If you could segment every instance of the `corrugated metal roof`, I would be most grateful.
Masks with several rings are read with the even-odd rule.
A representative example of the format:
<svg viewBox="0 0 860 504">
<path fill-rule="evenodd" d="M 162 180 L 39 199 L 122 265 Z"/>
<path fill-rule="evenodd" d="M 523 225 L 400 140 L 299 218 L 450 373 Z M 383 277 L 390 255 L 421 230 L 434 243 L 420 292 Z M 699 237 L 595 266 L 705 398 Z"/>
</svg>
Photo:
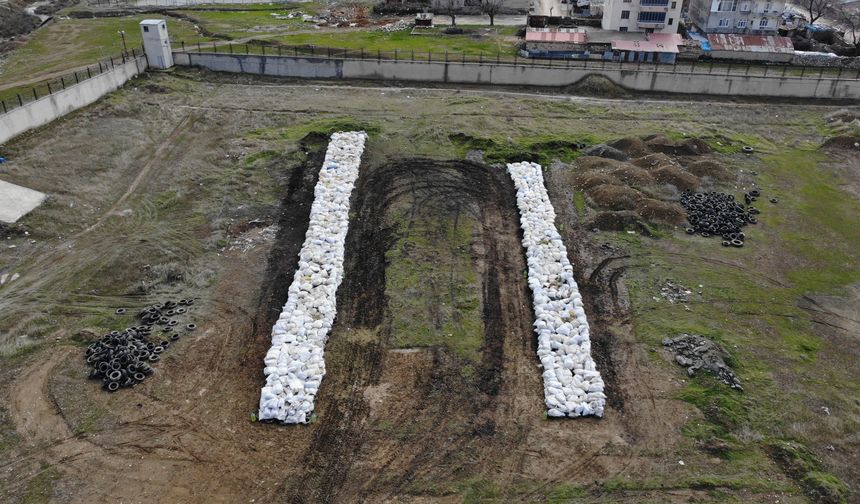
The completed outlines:
<svg viewBox="0 0 860 504">
<path fill-rule="evenodd" d="M 646 36 L 648 41 L 655 42 L 659 42 L 668 45 L 673 45 L 677 46 L 683 43 L 683 38 L 680 34 L 676 33 L 647 33 Z"/>
<path fill-rule="evenodd" d="M 790 39 L 786 37 L 774 36 L 763 36 L 728 34 L 708 34 L 708 40 L 713 51 L 763 52 L 770 53 L 794 53 L 793 45 Z"/>
<path fill-rule="evenodd" d="M 587 34 L 582 32 L 556 31 L 528 30 L 526 33 L 526 42 L 554 42 L 571 43 L 584 44 L 587 40 Z"/>
<path fill-rule="evenodd" d="M 618 40 L 612 40 L 612 50 L 643 52 L 670 53 L 678 53 L 677 44 L 651 41 L 640 41 Z"/>
</svg>

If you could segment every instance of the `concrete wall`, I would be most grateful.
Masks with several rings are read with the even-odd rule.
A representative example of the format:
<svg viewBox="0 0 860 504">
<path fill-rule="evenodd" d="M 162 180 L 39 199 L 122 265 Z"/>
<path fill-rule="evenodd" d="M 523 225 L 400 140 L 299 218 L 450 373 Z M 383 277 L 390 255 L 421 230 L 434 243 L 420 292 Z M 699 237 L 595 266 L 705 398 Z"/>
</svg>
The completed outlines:
<svg viewBox="0 0 860 504">
<path fill-rule="evenodd" d="M 292 3 L 304 1 L 305 0 L 268 0 L 264 2 L 260 0 L 130 0 L 128 4 L 140 7 L 160 6 L 165 7 L 188 6 L 220 4 L 249 4 L 272 3 Z M 273 6 L 273 11 L 277 8 Z"/>
<path fill-rule="evenodd" d="M 0 116 L 0 144 L 30 129 L 44 125 L 68 113 L 97 101 L 106 94 L 115 90 L 124 85 L 127 81 L 145 70 L 147 65 L 144 56 L 129 61 L 101 74 L 14 109 L 6 114 Z"/>
<path fill-rule="evenodd" d="M 409 61 L 334 59 L 306 57 L 177 53 L 173 54 L 176 65 L 198 66 L 215 71 L 258 74 L 274 76 L 308 78 L 385 80 L 523 86 L 541 86 L 560 87 L 573 84 L 590 75 L 602 75 L 616 84 L 633 91 L 741 96 L 854 99 L 860 99 L 860 80 L 844 80 L 790 77 L 770 77 L 737 75 L 725 76 L 672 71 L 672 67 L 656 72 L 651 69 L 637 69 L 632 66 L 622 69 L 581 68 L 583 67 L 515 66 L 510 64 L 441 62 L 413 62 Z"/>
</svg>

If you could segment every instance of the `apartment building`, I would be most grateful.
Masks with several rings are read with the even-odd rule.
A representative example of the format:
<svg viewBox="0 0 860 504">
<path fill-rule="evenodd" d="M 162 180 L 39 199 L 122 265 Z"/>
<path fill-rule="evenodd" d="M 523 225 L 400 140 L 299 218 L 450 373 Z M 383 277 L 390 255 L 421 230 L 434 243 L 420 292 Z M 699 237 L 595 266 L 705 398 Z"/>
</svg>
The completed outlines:
<svg viewBox="0 0 860 504">
<path fill-rule="evenodd" d="M 768 1 L 742 0 L 689 0 L 689 19 L 704 33 L 731 33 L 757 35 L 771 35 L 776 33 L 779 26 L 779 18 L 785 7 L 785 0 Z"/>
<path fill-rule="evenodd" d="M 626 32 L 671 33 L 677 32 L 683 0 L 606 0 L 603 5 L 602 29 Z"/>
</svg>

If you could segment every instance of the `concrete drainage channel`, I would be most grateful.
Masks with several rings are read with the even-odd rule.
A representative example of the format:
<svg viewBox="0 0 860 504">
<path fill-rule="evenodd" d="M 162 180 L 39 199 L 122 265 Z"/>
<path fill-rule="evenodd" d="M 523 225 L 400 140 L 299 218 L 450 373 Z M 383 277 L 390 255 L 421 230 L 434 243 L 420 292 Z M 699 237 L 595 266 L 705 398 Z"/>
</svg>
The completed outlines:
<svg viewBox="0 0 860 504">
<path fill-rule="evenodd" d="M 151 305 L 137 315 L 141 325 L 128 327 L 121 331 L 112 331 L 87 347 L 85 359 L 91 370 L 88 376 L 92 379 L 100 379 L 105 390 L 114 392 L 124 387 L 130 387 L 142 382 L 154 372 L 153 365 L 159 360 L 162 353 L 181 338 L 183 333 L 195 330 L 197 326 L 193 322 L 181 326 L 177 317 L 185 315 L 193 304 L 193 300 L 182 299 L 178 301 L 167 301 L 162 304 Z M 121 317 L 126 314 L 126 308 L 118 308 L 115 313 Z"/>
</svg>

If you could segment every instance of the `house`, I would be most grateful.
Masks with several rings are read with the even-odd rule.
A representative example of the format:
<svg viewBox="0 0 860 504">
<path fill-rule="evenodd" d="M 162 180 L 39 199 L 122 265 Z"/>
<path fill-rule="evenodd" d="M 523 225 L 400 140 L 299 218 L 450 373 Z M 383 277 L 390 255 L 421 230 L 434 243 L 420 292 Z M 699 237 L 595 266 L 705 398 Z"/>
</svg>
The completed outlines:
<svg viewBox="0 0 860 504">
<path fill-rule="evenodd" d="M 612 40 L 611 45 L 612 55 L 605 55 L 605 59 L 610 59 L 614 61 L 643 62 L 674 64 L 679 52 L 678 46 L 682 43 L 682 37 L 678 34 L 648 33 L 645 41 L 631 40 Z"/>
<path fill-rule="evenodd" d="M 731 33 L 755 35 L 775 35 L 780 25 L 780 17 L 785 7 L 785 0 L 689 0 L 689 18 L 703 33 Z"/>
<path fill-rule="evenodd" d="M 733 34 L 708 34 L 708 40 L 709 50 L 707 54 L 716 59 L 723 59 L 752 61 L 787 62 L 791 60 L 794 54 L 793 44 L 790 38 L 777 36 L 740 35 Z"/>
<path fill-rule="evenodd" d="M 589 55 L 586 33 L 574 30 L 538 28 L 539 29 L 529 28 L 525 35 L 525 49 L 529 57 L 546 58 L 587 59 Z"/>
<path fill-rule="evenodd" d="M 683 0 L 605 0 L 603 4 L 602 29 L 609 30 L 627 32 L 666 33 L 677 33 L 678 24 L 680 17 Z"/>
</svg>

